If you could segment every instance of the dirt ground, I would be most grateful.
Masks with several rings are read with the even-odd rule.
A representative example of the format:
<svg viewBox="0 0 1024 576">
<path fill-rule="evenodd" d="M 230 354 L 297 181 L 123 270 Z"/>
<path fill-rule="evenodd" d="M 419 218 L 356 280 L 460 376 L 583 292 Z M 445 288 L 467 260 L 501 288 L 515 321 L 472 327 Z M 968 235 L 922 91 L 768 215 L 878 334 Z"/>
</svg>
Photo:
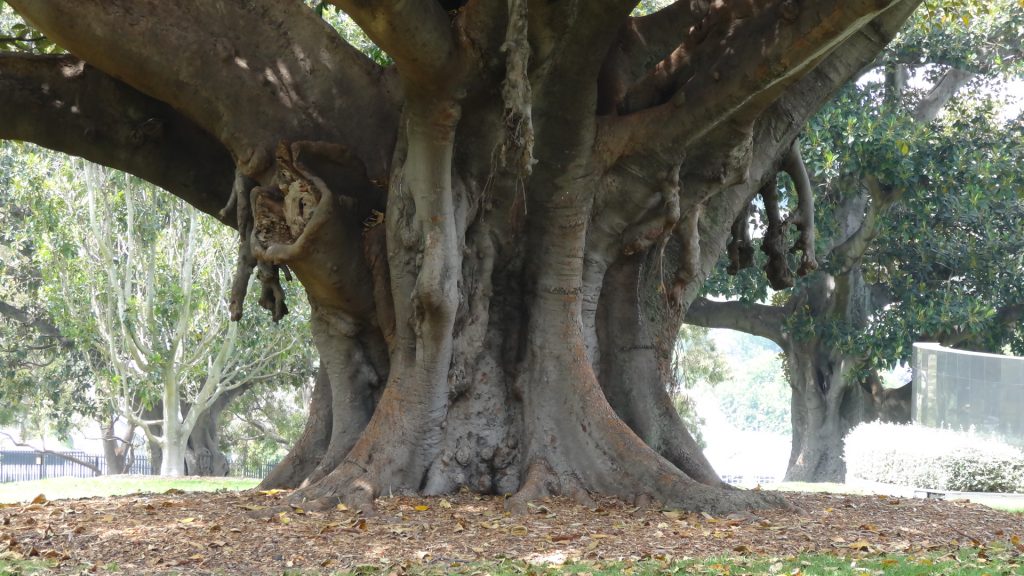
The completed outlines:
<svg viewBox="0 0 1024 576">
<path fill-rule="evenodd" d="M 506 514 L 501 497 L 482 497 L 467 493 L 444 498 L 389 497 L 378 501 L 379 516 L 366 518 L 346 509 L 317 514 L 284 506 L 287 492 L 187 493 L 172 491 L 166 494 L 38 502 L 0 507 L 0 556 L 60 559 L 62 570 L 80 572 L 83 563 L 102 573 L 146 574 L 173 572 L 189 574 L 280 574 L 290 569 L 328 572 L 366 565 L 384 566 L 410 563 L 446 566 L 500 558 L 559 563 L 568 560 L 638 560 L 748 554 L 782 556 L 812 551 L 838 554 L 915 553 L 1008 541 L 1024 553 L 1024 517 L 969 503 L 870 496 L 791 493 L 785 496 L 801 512 L 774 510 L 718 518 L 700 514 L 637 508 L 613 500 L 601 501 L 598 509 L 587 509 L 560 498 L 539 503 L 527 517 Z"/>
</svg>

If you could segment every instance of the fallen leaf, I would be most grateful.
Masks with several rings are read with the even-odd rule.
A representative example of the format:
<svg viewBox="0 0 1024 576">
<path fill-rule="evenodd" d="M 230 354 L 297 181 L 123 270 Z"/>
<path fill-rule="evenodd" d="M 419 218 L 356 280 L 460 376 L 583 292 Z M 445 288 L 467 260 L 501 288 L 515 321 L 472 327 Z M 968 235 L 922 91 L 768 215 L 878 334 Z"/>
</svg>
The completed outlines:
<svg viewBox="0 0 1024 576">
<path fill-rule="evenodd" d="M 870 551 L 871 547 L 870 543 L 865 540 L 861 539 L 854 542 L 848 545 L 848 548 L 861 551 Z"/>
<path fill-rule="evenodd" d="M 38 494 L 31 502 L 31 504 L 44 504 L 48 502 L 48 501 L 44 494 Z"/>
<path fill-rule="evenodd" d="M 439 502 L 439 506 L 444 509 L 450 509 L 453 507 L 452 503 L 445 499 L 441 499 Z"/>
<path fill-rule="evenodd" d="M 422 511 L 427 511 L 430 509 L 429 506 L 425 505 L 418 505 L 413 508 L 417 511 L 424 512 Z"/>
<path fill-rule="evenodd" d="M 270 489 L 268 490 L 263 490 L 259 491 L 260 494 L 268 496 L 272 496 L 285 492 L 285 490 L 279 489 Z"/>
</svg>

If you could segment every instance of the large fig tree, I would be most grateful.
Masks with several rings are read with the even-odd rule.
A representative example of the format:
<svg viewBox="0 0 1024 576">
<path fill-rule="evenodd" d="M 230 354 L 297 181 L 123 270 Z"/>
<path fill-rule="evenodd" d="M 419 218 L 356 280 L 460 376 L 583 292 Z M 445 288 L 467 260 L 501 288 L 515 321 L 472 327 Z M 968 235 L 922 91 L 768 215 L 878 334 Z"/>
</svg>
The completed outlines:
<svg viewBox="0 0 1024 576">
<path fill-rule="evenodd" d="M 233 309 L 237 316 L 252 272 L 263 285 L 262 304 L 277 317 L 287 312 L 281 278 L 297 277 L 311 305 L 311 329 L 323 363 L 306 431 L 290 455 L 264 485 L 297 486 L 305 508 L 345 501 L 364 508 L 380 493 L 442 493 L 461 488 L 508 495 L 515 510 L 538 497 L 557 492 L 586 501 L 595 493 L 714 512 L 770 503 L 762 493 L 731 490 L 722 484 L 682 425 L 664 389 L 681 317 L 728 241 L 734 222 L 765 182 L 774 179 L 803 124 L 840 85 L 875 58 L 920 0 L 680 0 L 643 17 L 630 16 L 638 0 L 472 0 L 468 2 L 332 0 L 388 57 L 382 66 L 359 51 L 299 0 L 172 2 L 149 0 L 9 0 L 32 27 L 71 55 L 2 54 L 0 63 L 0 137 L 28 140 L 136 174 L 237 227 L 240 237 Z"/>
</svg>

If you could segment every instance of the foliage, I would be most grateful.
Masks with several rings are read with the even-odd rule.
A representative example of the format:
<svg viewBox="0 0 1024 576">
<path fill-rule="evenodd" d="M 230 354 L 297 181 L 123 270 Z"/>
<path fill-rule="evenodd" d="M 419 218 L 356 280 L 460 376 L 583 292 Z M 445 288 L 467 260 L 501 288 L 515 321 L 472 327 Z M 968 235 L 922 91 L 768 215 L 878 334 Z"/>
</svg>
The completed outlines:
<svg viewBox="0 0 1024 576">
<path fill-rule="evenodd" d="M 733 377 L 714 387 L 711 393 L 718 399 L 722 411 L 731 424 L 741 430 L 787 435 L 791 432 L 790 411 L 790 391 L 786 378 L 782 357 L 776 352 L 763 352 L 744 361 L 741 369 L 733 368 Z"/>
<path fill-rule="evenodd" d="M 4 2 L 0 0 L 0 50 L 36 53 L 59 53 L 64 51 L 44 35 L 37 31 L 28 24 Z"/>
<path fill-rule="evenodd" d="M 17 303 L 53 322 L 73 347 L 50 352 L 45 370 L 38 370 L 39 359 L 13 371 L 18 364 L 7 361 L 2 386 L 11 399 L 20 400 L 17 420 L 42 419 L 68 423 L 72 414 L 91 416 L 112 413 L 140 421 L 143 411 L 160 403 L 166 382 L 181 386 L 181 398 L 193 404 L 204 395 L 211 402 L 210 375 L 219 375 L 215 386 L 264 382 L 272 388 L 283 390 L 306 384 L 312 372 L 312 352 L 302 322 L 307 314 L 299 298 L 292 315 L 276 327 L 263 314 L 248 313 L 241 330 L 227 322 L 226 301 L 234 242 L 231 233 L 170 196 L 123 175 L 102 173 L 33 147 L 5 144 L 0 160 L 9 168 L 0 174 L 7 184 L 0 189 L 7 199 L 0 211 L 9 248 L 0 252 L 0 276 L 4 277 L 0 299 Z M 10 322 L 0 322 L 6 356 L 40 354 L 34 347 L 23 346 Z M 231 357 L 215 360 L 222 353 Z"/>
<path fill-rule="evenodd" d="M 681 328 L 676 343 L 675 354 L 673 360 L 675 375 L 670 391 L 676 410 L 701 448 L 707 445 L 701 433 L 704 421 L 697 412 L 695 402 L 688 392 L 698 386 L 715 386 L 729 378 L 729 367 L 705 328 L 684 324 Z"/>
<path fill-rule="evenodd" d="M 922 426 L 875 423 L 864 423 L 852 430 L 845 439 L 845 457 L 848 474 L 864 480 L 932 489 L 980 492 L 1024 492 L 1024 452 L 1003 442 L 980 436 L 974 433 L 927 428 Z"/>
<path fill-rule="evenodd" d="M 823 349 L 860 361 L 862 370 L 887 368 L 900 361 L 909 361 L 912 341 L 928 338 L 971 349 L 1024 351 L 1020 322 L 1007 322 L 1007 312 L 1024 302 L 1024 229 L 1019 224 L 1024 215 L 1019 167 L 1024 160 L 1024 117 L 1008 118 L 1006 82 L 1022 75 L 1020 31 L 1024 31 L 1024 10 L 1016 0 L 987 3 L 964 0 L 953 2 L 926 2 L 870 71 L 846 87 L 809 122 L 800 146 L 815 190 L 816 249 L 826 273 L 841 274 L 848 263 L 836 250 L 862 225 L 871 232 L 866 250 L 854 255 L 854 268 L 865 277 L 873 301 L 843 302 L 828 314 L 797 305 L 786 320 L 785 330 L 794 340 L 818 339 Z M 754 267 L 726 277 L 724 262 L 705 286 L 705 292 L 743 301 L 772 301 L 775 305 L 798 304 L 797 295 L 813 289 L 814 275 L 798 280 L 795 288 L 773 295 L 761 270 L 767 258 L 758 250 Z M 932 122 L 922 123 L 912 114 L 929 89 L 953 66 L 975 74 Z M 788 176 L 778 181 L 785 211 L 793 208 L 795 193 Z M 763 204 L 755 203 L 754 228 L 761 231 L 766 223 Z M 910 76 L 904 87 L 895 87 L 890 75 L 898 68 Z M 873 209 L 878 211 L 877 223 L 866 220 Z M 868 193 L 875 182 L 881 195 Z"/>
<path fill-rule="evenodd" d="M 685 389 L 691 389 L 700 384 L 714 386 L 726 380 L 729 376 L 730 370 L 714 341 L 710 338 L 709 329 L 685 324 L 680 329 L 676 345 L 674 361 L 677 378 L 672 393 L 678 393 Z"/>
<path fill-rule="evenodd" d="M 22 438 L 44 436 L 48 432 L 66 438 L 73 423 L 73 415 L 94 415 L 97 407 L 88 394 L 93 382 L 89 367 L 89 351 L 76 346 L 70 334 L 52 334 L 4 314 L 0 314 L 0 386 L 6 401 L 0 405 L 0 425 L 20 424 Z M 68 251 L 71 245 L 49 242 L 51 231 L 60 229 L 60 220 L 52 206 L 37 196 L 22 194 L 24 190 L 45 188 L 47 184 L 46 172 L 37 170 L 39 163 L 24 153 L 29 147 L 5 141 L 0 146 L 0 280 L 0 303 L 23 312 L 29 319 L 53 327 L 49 306 L 45 299 L 44 271 L 39 265 L 38 258 L 49 251 Z"/>
<path fill-rule="evenodd" d="M 248 461 L 265 462 L 283 457 L 302 433 L 312 392 L 313 380 L 309 379 L 304 383 L 295 382 L 293 386 L 263 386 L 253 389 L 230 404 L 222 417 L 226 422 L 221 432 L 222 449 L 232 454 L 236 465 L 244 466 Z"/>
<path fill-rule="evenodd" d="M 880 85 L 847 88 L 834 104 L 813 120 L 807 134 L 808 160 L 824 191 L 818 212 L 825 238 L 841 238 L 841 223 L 834 216 L 847 196 L 848 183 L 872 174 L 903 197 L 882 221 L 876 239 L 864 254 L 863 265 L 866 280 L 883 288 L 890 304 L 879 311 L 864 330 L 839 317 L 824 319 L 794 316 L 788 328 L 795 334 L 813 332 L 836 347 L 866 359 L 876 369 L 909 358 L 912 341 L 922 337 L 941 340 L 975 334 L 973 347 L 995 351 L 1005 343 L 1020 342 L 1017 326 L 997 323 L 998 310 L 1023 301 L 1020 278 L 1024 270 L 1024 236 L 1018 224 L 1024 214 L 1024 202 L 1019 195 L 1019 164 L 1024 158 L 1021 119 L 1005 122 L 998 118 L 998 104 L 977 87 L 952 103 L 942 119 L 921 127 L 905 116 L 885 112 Z"/>
<path fill-rule="evenodd" d="M 307 5 L 311 6 L 320 17 L 337 31 L 345 41 L 375 62 L 383 66 L 393 65 L 393 61 L 390 56 L 374 43 L 356 23 L 344 12 L 324 0 L 307 0 Z"/>
</svg>

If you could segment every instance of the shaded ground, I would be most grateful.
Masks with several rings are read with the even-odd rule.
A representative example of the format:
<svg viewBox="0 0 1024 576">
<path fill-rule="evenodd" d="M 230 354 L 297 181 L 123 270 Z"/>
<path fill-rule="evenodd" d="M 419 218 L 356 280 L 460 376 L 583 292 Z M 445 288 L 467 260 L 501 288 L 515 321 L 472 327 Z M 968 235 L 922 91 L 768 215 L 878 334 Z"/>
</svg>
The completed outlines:
<svg viewBox="0 0 1024 576">
<path fill-rule="evenodd" d="M 752 555 L 783 556 L 807 552 L 822 552 L 842 555 L 933 552 L 1005 541 L 1024 552 L 1024 517 L 994 510 L 976 504 L 885 497 L 795 493 L 785 496 L 804 513 L 775 510 L 720 518 L 696 514 L 633 508 L 617 501 L 602 501 L 594 511 L 560 499 L 544 502 L 526 517 L 505 514 L 502 499 L 463 494 L 445 499 L 397 497 L 378 501 L 380 516 L 365 519 L 347 509 L 315 514 L 295 509 L 278 513 L 285 491 L 193 494 L 174 490 L 166 494 L 41 502 L 0 507 L 0 556 L 61 559 L 61 571 L 79 573 L 81 564 L 90 564 L 103 573 L 278 574 L 293 569 L 329 572 L 364 565 L 386 566 L 413 563 L 444 567 L 499 557 L 541 562 L 559 562 L 571 559 L 603 560 Z"/>
</svg>

